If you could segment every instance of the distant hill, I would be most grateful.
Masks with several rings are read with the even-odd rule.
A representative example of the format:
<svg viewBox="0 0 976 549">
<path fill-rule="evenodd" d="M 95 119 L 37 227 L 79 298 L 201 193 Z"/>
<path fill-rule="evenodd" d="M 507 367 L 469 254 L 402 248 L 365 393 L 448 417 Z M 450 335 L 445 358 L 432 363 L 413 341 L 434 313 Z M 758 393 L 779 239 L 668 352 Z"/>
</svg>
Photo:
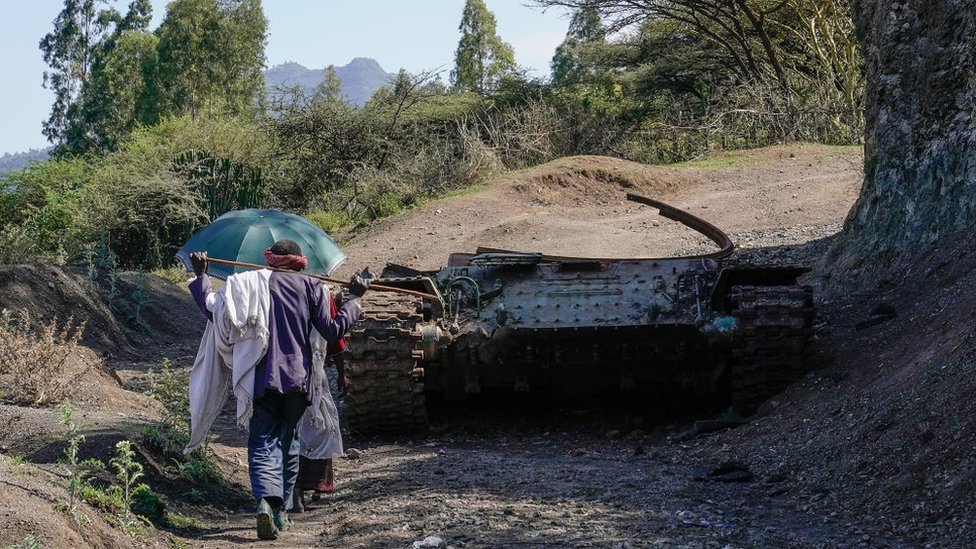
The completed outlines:
<svg viewBox="0 0 976 549">
<path fill-rule="evenodd" d="M 342 93 L 350 102 L 362 106 L 376 90 L 388 84 L 393 75 L 384 71 L 377 61 L 370 58 L 355 58 L 348 65 L 335 67 L 336 73 L 341 82 Z M 273 67 L 264 72 L 267 88 L 272 94 L 276 88 L 297 86 L 309 94 L 324 80 L 325 69 L 309 69 L 295 62 L 287 62 Z"/>
<path fill-rule="evenodd" d="M 4 153 L 0 158 L 0 174 L 7 173 L 26 168 L 31 160 L 38 161 L 48 160 L 51 147 L 41 149 L 33 149 L 26 152 L 14 153 Z"/>
</svg>

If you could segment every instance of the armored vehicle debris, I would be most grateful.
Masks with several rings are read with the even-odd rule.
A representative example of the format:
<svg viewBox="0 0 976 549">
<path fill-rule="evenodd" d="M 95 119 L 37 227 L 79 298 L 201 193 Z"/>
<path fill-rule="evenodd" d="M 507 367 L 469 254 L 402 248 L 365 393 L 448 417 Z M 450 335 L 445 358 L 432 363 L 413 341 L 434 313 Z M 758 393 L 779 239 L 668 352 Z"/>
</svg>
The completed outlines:
<svg viewBox="0 0 976 549">
<path fill-rule="evenodd" d="M 681 223 L 709 238 L 719 249 L 709 254 L 681 257 L 628 259 L 563 257 L 490 249 L 451 254 L 445 267 L 433 272 L 420 272 L 392 264 L 377 282 L 433 294 L 436 300 L 373 292 L 364 299 L 365 318 L 351 334 L 350 393 L 347 400 L 350 425 L 357 431 L 385 431 L 418 428 L 426 425 L 426 397 L 434 394 L 453 401 L 491 390 L 555 394 L 576 400 L 610 394 L 663 406 L 702 396 L 746 415 L 800 374 L 813 322 L 812 290 L 797 281 L 806 268 L 790 266 L 749 267 L 723 264 L 735 248 L 727 235 L 704 220 L 656 200 L 628 194 L 627 199 L 656 208 L 662 216 Z"/>
</svg>

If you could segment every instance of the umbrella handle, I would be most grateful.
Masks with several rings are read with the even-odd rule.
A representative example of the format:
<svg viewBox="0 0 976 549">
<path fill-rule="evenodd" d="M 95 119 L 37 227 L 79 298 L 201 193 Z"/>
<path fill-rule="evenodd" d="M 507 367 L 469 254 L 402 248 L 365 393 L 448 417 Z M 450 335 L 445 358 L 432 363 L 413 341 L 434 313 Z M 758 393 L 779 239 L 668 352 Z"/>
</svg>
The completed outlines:
<svg viewBox="0 0 976 549">
<path fill-rule="evenodd" d="M 208 257 L 207 261 L 220 264 L 255 269 L 267 269 L 273 271 L 300 275 L 312 277 L 320 280 L 344 286 L 349 285 L 349 282 L 324 276 L 305 273 L 262 265 Z M 374 284 L 370 284 L 368 289 L 378 291 L 399 293 L 436 301 L 440 301 L 439 297 L 433 294 L 400 288 Z"/>
</svg>

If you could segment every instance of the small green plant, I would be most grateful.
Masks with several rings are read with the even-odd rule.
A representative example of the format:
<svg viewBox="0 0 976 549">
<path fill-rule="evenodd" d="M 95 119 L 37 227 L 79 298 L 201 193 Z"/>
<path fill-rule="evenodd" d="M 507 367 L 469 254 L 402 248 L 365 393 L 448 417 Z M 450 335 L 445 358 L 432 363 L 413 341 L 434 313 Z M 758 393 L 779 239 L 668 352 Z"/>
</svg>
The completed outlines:
<svg viewBox="0 0 976 549">
<path fill-rule="evenodd" d="M 189 421 L 188 380 L 187 376 L 172 370 L 168 359 L 164 359 L 162 369 L 159 374 L 153 376 L 149 393 L 162 407 L 162 420 L 149 423 L 143 431 L 147 444 L 172 462 L 180 476 L 194 482 L 221 481 L 221 476 L 208 451 L 206 445 L 187 456 L 182 453 L 189 441 Z"/>
<path fill-rule="evenodd" d="M 170 510 L 167 501 L 160 495 L 153 492 L 146 484 L 141 484 L 132 491 L 132 510 L 140 519 L 150 524 L 182 530 L 202 530 L 202 525 L 199 520 L 179 514 Z"/>
<path fill-rule="evenodd" d="M 220 481 L 221 474 L 212 460 L 206 457 L 202 449 L 196 451 L 185 461 L 176 463 L 180 476 L 194 482 Z M 199 451 L 202 455 L 196 455 Z"/>
<path fill-rule="evenodd" d="M 88 425 L 78 423 L 74 419 L 74 413 L 78 410 L 69 403 L 65 402 L 59 406 L 60 416 L 60 422 L 69 429 L 63 436 L 68 443 L 61 461 L 68 476 L 68 502 L 66 508 L 80 526 L 89 520 L 76 506 L 82 489 L 86 484 L 87 478 L 93 470 L 103 468 L 104 464 L 94 459 L 80 460 L 79 453 L 80 448 L 86 438 L 80 431 Z"/>
<path fill-rule="evenodd" d="M 29 534 L 23 538 L 20 542 L 14 545 L 6 547 L 6 549 L 42 549 L 42 538 L 38 537 L 33 534 Z"/>
<path fill-rule="evenodd" d="M 88 483 L 86 483 L 80 487 L 79 494 L 80 498 L 91 506 L 102 511 L 114 514 L 120 513 L 123 507 L 123 503 L 120 490 L 116 487 L 112 486 L 105 488 Z"/>
<path fill-rule="evenodd" d="M 127 440 L 123 440 L 116 443 L 116 455 L 110 460 L 110 464 L 115 470 L 122 494 L 122 513 L 117 517 L 120 525 L 127 535 L 138 535 L 143 533 L 141 524 L 149 522 L 140 516 L 131 512 L 135 492 L 140 488 L 149 488 L 144 484 L 135 484 L 143 475 L 143 466 L 135 458 L 135 453 L 132 449 L 131 442 Z"/>
<path fill-rule="evenodd" d="M 133 512 L 139 516 L 149 520 L 153 523 L 165 526 L 169 525 L 167 519 L 168 513 L 167 509 L 168 505 L 162 496 L 152 491 L 146 484 L 141 484 L 133 490 L 131 503 Z"/>
<path fill-rule="evenodd" d="M 188 387 L 188 378 L 174 371 L 168 358 L 163 358 L 162 366 L 158 375 L 154 375 L 151 381 L 150 396 L 162 405 L 163 413 L 163 421 L 175 427 L 182 427 L 186 425 L 189 414 Z"/>
<path fill-rule="evenodd" d="M 310 221 L 335 238 L 340 234 L 357 225 L 359 221 L 351 216 L 344 210 L 340 211 L 322 210 L 316 210 L 306 214 L 305 217 Z"/>
<path fill-rule="evenodd" d="M 131 308 L 128 321 L 146 335 L 151 335 L 151 328 L 144 317 L 144 312 L 152 303 L 152 299 L 151 292 L 145 271 L 140 271 L 136 277 L 136 288 L 132 293 L 129 298 Z"/>
<path fill-rule="evenodd" d="M 185 287 L 191 276 L 184 268 L 178 265 L 175 265 L 170 267 L 157 269 L 152 271 L 152 274 L 173 284 L 178 286 Z"/>
<path fill-rule="evenodd" d="M 118 296 L 118 257 L 111 247 L 107 234 L 103 232 L 95 245 L 86 252 L 87 268 L 88 279 L 94 283 L 104 279 L 108 291 L 107 300 L 109 307 L 114 309 L 115 301 Z"/>
<path fill-rule="evenodd" d="M 200 491 L 195 488 L 192 488 L 187 491 L 183 493 L 183 498 L 188 501 L 192 503 L 200 504 L 204 503 L 206 499 Z"/>
</svg>

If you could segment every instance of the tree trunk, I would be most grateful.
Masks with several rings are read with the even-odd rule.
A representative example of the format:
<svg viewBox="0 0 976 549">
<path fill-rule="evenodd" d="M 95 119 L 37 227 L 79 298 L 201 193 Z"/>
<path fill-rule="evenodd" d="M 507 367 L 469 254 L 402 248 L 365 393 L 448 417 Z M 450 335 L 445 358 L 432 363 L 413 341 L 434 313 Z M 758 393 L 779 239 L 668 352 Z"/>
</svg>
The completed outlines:
<svg viewBox="0 0 976 549">
<path fill-rule="evenodd" d="M 864 52 L 867 76 L 864 187 L 845 224 L 847 237 L 832 255 L 836 268 L 878 267 L 883 270 L 910 259 L 958 235 L 972 234 L 976 224 L 976 40 L 976 4 L 971 0 L 855 0 L 853 14 Z"/>
</svg>

